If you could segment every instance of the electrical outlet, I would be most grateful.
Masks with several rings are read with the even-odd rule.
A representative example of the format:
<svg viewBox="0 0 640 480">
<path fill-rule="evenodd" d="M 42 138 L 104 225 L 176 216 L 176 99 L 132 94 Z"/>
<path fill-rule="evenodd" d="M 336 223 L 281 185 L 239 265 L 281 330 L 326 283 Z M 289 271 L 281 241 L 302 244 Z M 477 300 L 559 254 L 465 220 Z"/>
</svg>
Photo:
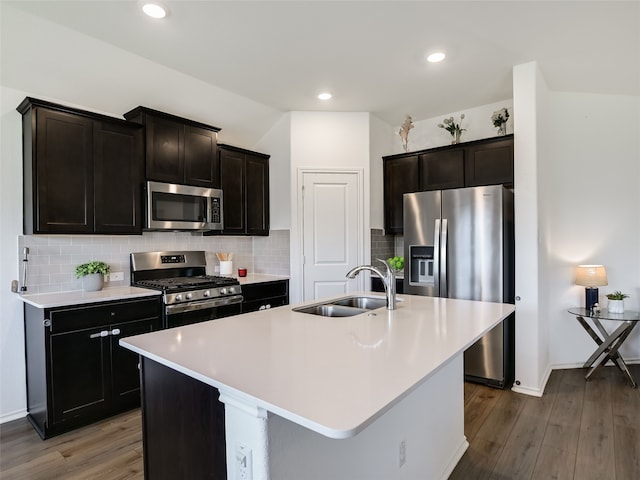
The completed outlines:
<svg viewBox="0 0 640 480">
<path fill-rule="evenodd" d="M 406 444 L 405 440 L 401 440 L 399 446 L 399 467 L 402 467 L 406 462 Z"/>
<path fill-rule="evenodd" d="M 250 448 L 240 445 L 236 445 L 236 480 L 252 480 L 253 477 L 252 472 L 252 452 Z"/>
<path fill-rule="evenodd" d="M 124 279 L 124 273 L 122 272 L 111 272 L 109 276 L 109 281 L 123 281 Z"/>
</svg>

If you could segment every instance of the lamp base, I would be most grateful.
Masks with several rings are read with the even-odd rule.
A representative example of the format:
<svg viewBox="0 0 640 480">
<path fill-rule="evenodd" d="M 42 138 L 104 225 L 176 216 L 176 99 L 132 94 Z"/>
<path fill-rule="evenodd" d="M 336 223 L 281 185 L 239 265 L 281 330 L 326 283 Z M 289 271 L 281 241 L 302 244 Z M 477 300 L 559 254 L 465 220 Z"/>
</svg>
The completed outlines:
<svg viewBox="0 0 640 480">
<path fill-rule="evenodd" d="M 598 296 L 599 298 L 598 288 L 592 287 L 585 287 L 585 307 L 587 310 L 591 310 L 594 304 L 598 303 Z"/>
</svg>

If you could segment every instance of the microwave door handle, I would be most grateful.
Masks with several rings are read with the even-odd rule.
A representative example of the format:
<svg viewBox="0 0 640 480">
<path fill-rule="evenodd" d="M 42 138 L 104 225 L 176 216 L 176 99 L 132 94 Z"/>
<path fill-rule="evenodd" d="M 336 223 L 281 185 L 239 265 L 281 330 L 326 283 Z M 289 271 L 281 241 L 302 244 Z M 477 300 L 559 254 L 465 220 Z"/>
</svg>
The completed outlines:
<svg viewBox="0 0 640 480">
<path fill-rule="evenodd" d="M 448 220 L 443 218 L 441 229 L 442 229 L 441 236 L 441 260 L 440 264 L 441 278 L 441 292 L 442 290 L 441 297 L 448 298 L 448 280 L 447 276 L 448 256 L 447 252 L 448 246 Z"/>
<path fill-rule="evenodd" d="M 440 219 L 436 219 L 434 229 L 434 239 L 433 262 L 433 270 L 434 288 L 434 292 L 436 296 L 441 296 L 440 291 L 440 232 L 441 226 Z"/>
</svg>

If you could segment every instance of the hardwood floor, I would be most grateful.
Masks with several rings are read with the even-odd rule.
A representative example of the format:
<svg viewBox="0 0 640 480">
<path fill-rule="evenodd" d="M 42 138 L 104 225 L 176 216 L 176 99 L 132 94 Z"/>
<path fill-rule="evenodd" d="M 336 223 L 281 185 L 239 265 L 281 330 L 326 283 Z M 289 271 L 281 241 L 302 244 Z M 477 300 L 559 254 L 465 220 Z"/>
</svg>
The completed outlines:
<svg viewBox="0 0 640 480">
<path fill-rule="evenodd" d="M 589 382 L 584 381 L 584 369 L 557 370 L 552 373 L 542 398 L 538 398 L 465 383 L 465 432 L 470 446 L 451 476 L 451 480 L 485 479 L 498 480 L 635 480 L 640 479 L 640 389 L 632 389 L 626 378 L 614 367 L 599 368 Z M 636 379 L 640 378 L 640 365 L 630 365 L 630 370 Z"/>
<path fill-rule="evenodd" d="M 77 430 L 42 441 L 26 418 L 0 425 L 0 479 L 5 480 L 102 480 L 143 479 L 142 439 L 140 410 L 136 409 Z"/>
<path fill-rule="evenodd" d="M 640 480 L 640 389 L 632 389 L 619 371 L 615 367 L 600 368 L 589 382 L 585 382 L 583 369 L 553 371 L 543 397 L 538 398 L 465 383 L 465 433 L 471 445 L 451 476 L 451 480 L 530 480 Z M 89 480 L 143 479 L 142 447 L 139 410 L 135 410 L 42 442 L 25 418 L 0 425 L 0 479 L 5 480 Z M 634 378 L 640 379 L 640 365 L 630 365 Z"/>
</svg>

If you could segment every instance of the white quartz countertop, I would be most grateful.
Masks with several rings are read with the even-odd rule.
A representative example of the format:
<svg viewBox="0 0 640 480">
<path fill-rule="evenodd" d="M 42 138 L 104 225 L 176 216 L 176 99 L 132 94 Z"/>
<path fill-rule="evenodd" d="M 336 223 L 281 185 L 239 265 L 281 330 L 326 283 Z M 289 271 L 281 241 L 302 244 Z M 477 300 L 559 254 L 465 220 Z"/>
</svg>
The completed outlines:
<svg viewBox="0 0 640 480">
<path fill-rule="evenodd" d="M 50 293 L 17 295 L 24 302 L 39 308 L 49 308 L 72 305 L 76 305 L 108 301 L 128 299 L 139 297 L 156 296 L 161 294 L 160 291 L 129 286 L 106 287 L 99 291 L 87 292 L 82 290 L 57 292 Z"/>
<path fill-rule="evenodd" d="M 121 345 L 151 359 L 242 399 L 247 404 L 260 407 L 328 437 L 343 438 L 355 435 L 450 360 L 462 352 L 514 310 L 514 305 L 407 295 L 398 295 L 398 308 L 392 312 L 382 308 L 351 317 L 325 317 L 291 311 L 293 306 L 285 306 L 122 339 Z M 368 291 L 367 296 L 380 296 Z"/>
</svg>

